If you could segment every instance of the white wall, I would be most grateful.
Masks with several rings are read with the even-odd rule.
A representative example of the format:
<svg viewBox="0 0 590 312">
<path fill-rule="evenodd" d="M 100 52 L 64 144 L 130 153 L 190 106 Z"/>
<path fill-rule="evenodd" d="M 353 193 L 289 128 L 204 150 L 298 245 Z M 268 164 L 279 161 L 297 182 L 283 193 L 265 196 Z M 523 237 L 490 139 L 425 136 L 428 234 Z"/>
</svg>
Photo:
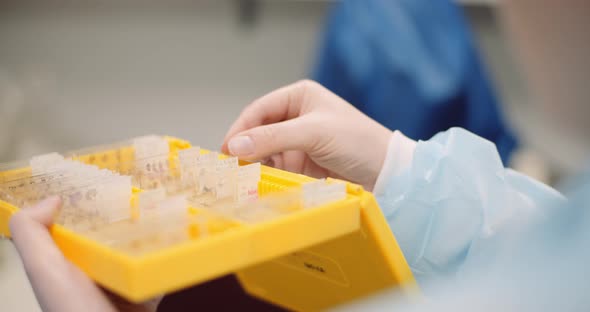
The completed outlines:
<svg viewBox="0 0 590 312">
<path fill-rule="evenodd" d="M 149 133 L 176 135 L 210 148 L 218 147 L 227 128 L 243 106 L 268 91 L 306 76 L 325 4 L 294 2 L 266 2 L 261 7 L 259 19 L 250 27 L 239 24 L 235 2 L 224 1 L 171 7 L 160 5 L 147 9 L 119 8 L 86 9 L 80 8 L 54 9 L 28 9 L 4 14 L 0 20 L 0 73 L 25 88 L 28 111 L 20 120 L 20 130 L 15 135 L 35 138 L 40 149 L 33 146 L 21 147 L 17 155 L 5 151 L 4 157 L 25 156 L 50 148 L 71 148 L 109 142 Z M 30 97 L 35 82 L 38 86 L 40 97 Z"/>
</svg>

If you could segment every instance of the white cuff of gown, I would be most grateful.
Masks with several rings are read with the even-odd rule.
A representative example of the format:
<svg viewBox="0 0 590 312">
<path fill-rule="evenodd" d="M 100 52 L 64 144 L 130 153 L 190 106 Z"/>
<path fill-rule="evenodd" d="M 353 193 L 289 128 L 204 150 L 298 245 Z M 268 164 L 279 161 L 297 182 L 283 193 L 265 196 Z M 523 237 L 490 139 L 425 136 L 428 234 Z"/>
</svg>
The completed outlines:
<svg viewBox="0 0 590 312">
<path fill-rule="evenodd" d="M 376 196 L 380 195 L 384 192 L 391 177 L 398 175 L 411 166 L 414 152 L 417 142 L 407 137 L 399 131 L 395 130 L 390 139 L 385 160 L 375 185 L 373 192 Z"/>
</svg>

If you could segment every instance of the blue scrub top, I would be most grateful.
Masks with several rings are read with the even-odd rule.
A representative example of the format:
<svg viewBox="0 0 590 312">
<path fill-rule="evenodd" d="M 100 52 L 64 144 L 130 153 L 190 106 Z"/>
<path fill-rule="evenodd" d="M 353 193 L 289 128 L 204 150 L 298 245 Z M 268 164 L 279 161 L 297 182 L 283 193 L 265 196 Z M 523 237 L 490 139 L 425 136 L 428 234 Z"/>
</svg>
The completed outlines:
<svg viewBox="0 0 590 312">
<path fill-rule="evenodd" d="M 384 1 L 380 0 L 344 0 L 336 4 L 328 17 L 323 40 L 314 72 L 314 79 L 390 129 L 399 130 L 412 139 L 419 140 L 429 139 L 438 132 L 455 126 L 464 128 L 495 143 L 502 159 L 506 163 L 517 142 L 503 120 L 498 106 L 498 102 L 475 49 L 471 33 L 460 8 L 447 1 L 407 0 Z"/>
</svg>

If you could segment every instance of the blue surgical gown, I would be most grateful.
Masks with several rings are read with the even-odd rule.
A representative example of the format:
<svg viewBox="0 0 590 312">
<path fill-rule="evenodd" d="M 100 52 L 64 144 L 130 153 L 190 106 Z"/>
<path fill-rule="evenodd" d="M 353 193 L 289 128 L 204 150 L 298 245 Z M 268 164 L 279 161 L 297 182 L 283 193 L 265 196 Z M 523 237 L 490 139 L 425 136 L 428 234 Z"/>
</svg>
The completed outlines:
<svg viewBox="0 0 590 312">
<path fill-rule="evenodd" d="M 516 144 L 516 140 L 504 122 L 498 106 L 498 102 L 484 68 L 480 61 L 467 23 L 460 9 L 452 2 L 445 0 L 344 0 L 337 3 L 329 14 L 316 65 L 313 74 L 314 79 L 358 108 L 363 112 L 390 129 L 399 130 L 412 139 L 428 139 L 438 132 L 455 126 L 462 127 L 495 143 L 505 163 Z"/>
<path fill-rule="evenodd" d="M 345 306 L 343 310 L 381 311 L 385 310 L 454 312 L 461 311 L 590 311 L 590 180 L 590 172 L 582 173 L 568 184 L 570 186 L 563 195 L 551 188 L 503 166 L 497 151 L 492 143 L 463 129 L 454 128 L 416 144 L 411 163 L 401 173 L 386 177 L 386 186 L 377 196 L 383 212 L 428 300 L 408 303 L 395 296 L 394 291 Z"/>
<path fill-rule="evenodd" d="M 384 179 L 386 187 L 376 195 L 385 216 L 411 268 L 420 284 L 425 285 L 447 280 L 463 273 L 474 262 L 493 259 L 497 250 L 491 247 L 504 248 L 520 230 L 544 216 L 552 214 L 555 206 L 565 202 L 565 198 L 557 191 L 518 172 L 505 168 L 493 143 L 460 128 L 452 128 L 416 145 L 410 166 L 398 174 Z"/>
</svg>

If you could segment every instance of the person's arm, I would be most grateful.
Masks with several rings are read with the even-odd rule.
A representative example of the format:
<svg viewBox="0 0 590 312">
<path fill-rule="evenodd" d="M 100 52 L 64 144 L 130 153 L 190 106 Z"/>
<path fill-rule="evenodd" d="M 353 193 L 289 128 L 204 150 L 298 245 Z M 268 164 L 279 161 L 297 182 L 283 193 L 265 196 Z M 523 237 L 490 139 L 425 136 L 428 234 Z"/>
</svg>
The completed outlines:
<svg viewBox="0 0 590 312">
<path fill-rule="evenodd" d="M 419 282 L 452 275 L 462 268 L 466 260 L 482 253 L 473 252 L 475 246 L 487 246 L 485 238 L 494 238 L 511 224 L 519 224 L 530 219 L 531 212 L 537 211 L 540 203 L 547 199 L 561 197 L 558 193 L 539 183 L 504 168 L 494 144 L 460 128 L 454 128 L 423 142 L 415 142 L 397 131 L 392 133 L 318 84 L 310 81 L 304 81 L 277 90 L 255 101 L 246 108 L 227 134 L 223 147 L 224 151 L 249 160 L 262 159 L 279 168 L 318 177 L 341 177 L 375 191 L 384 214 Z"/>
</svg>

